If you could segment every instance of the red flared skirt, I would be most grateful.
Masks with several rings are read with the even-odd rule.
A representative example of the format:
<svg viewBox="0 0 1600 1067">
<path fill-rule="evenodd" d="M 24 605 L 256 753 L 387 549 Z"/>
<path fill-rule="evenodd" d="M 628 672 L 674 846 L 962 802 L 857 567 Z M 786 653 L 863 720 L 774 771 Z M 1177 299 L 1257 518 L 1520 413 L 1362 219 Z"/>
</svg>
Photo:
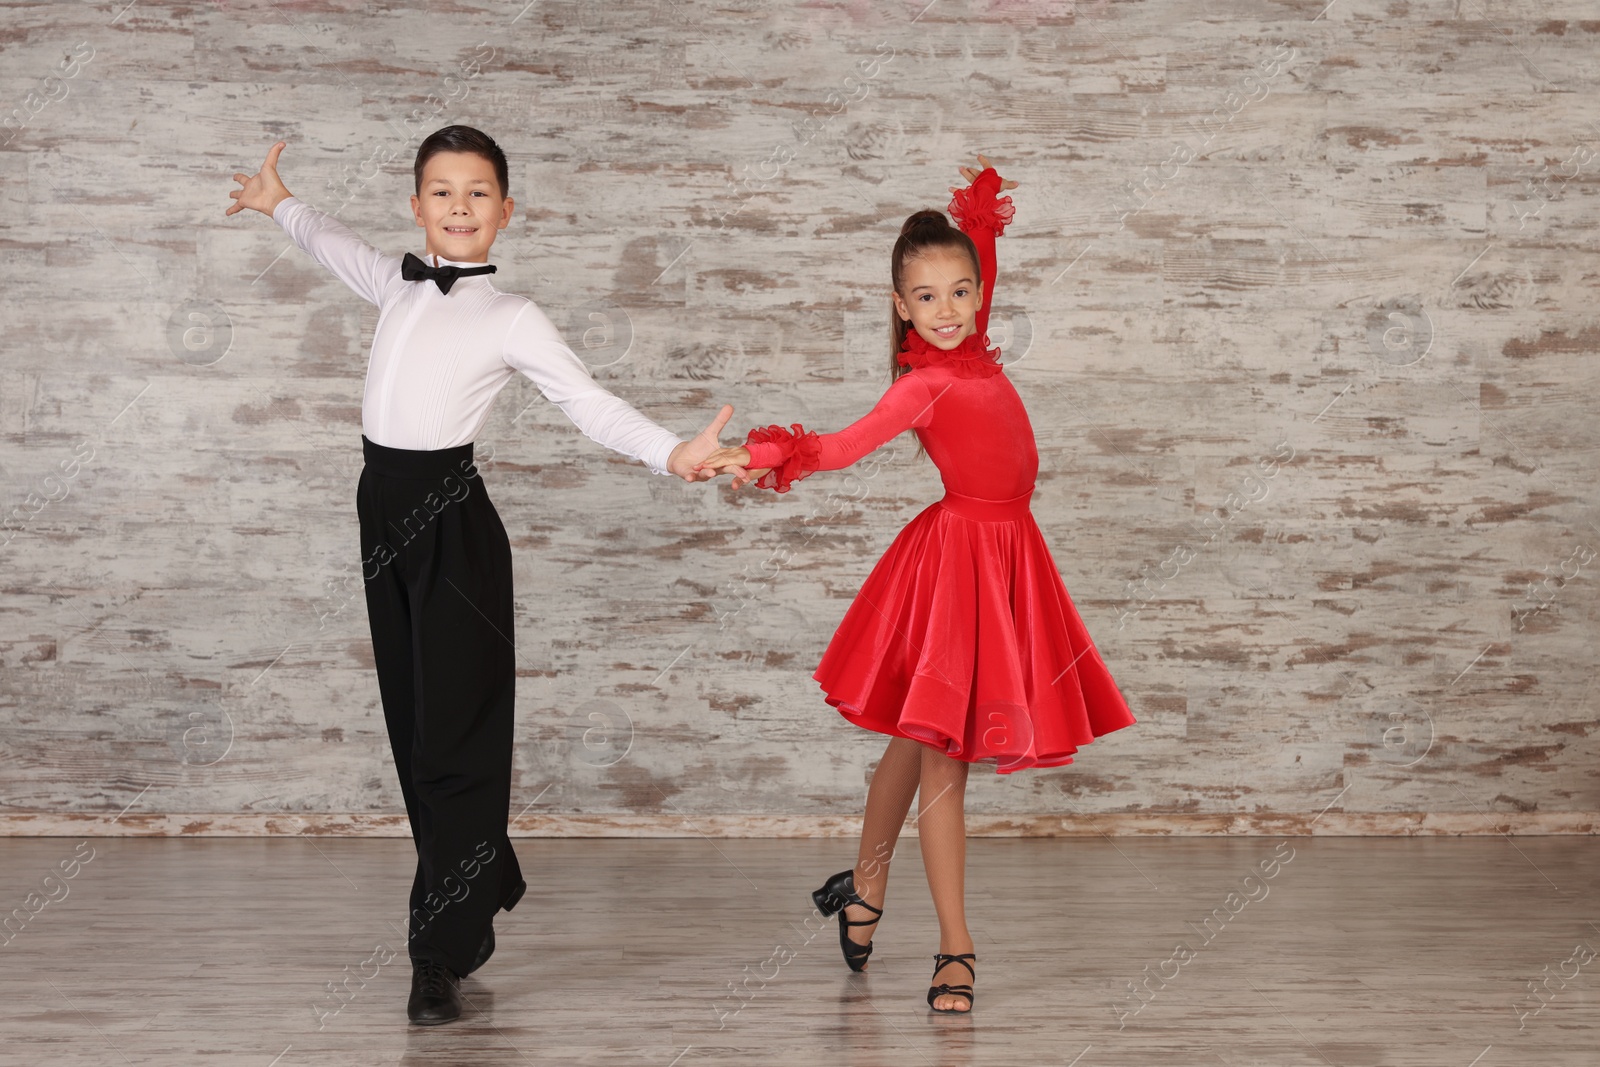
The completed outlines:
<svg viewBox="0 0 1600 1067">
<path fill-rule="evenodd" d="M 950 494 L 916 516 L 893 541 L 849 607 L 814 674 L 828 701 L 849 721 L 876 732 L 919 740 L 963 761 L 993 763 L 998 773 L 1069 764 L 1080 745 L 1136 722 L 1075 609 L 1029 507 L 1031 492 L 1009 501 L 990 501 Z"/>
</svg>

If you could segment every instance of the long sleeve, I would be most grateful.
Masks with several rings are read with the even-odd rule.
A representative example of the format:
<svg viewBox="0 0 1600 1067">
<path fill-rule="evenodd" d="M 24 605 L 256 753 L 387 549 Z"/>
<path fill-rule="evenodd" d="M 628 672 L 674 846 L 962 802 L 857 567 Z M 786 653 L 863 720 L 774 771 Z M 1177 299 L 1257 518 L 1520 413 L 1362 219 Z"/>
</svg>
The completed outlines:
<svg viewBox="0 0 1600 1067">
<path fill-rule="evenodd" d="M 998 279 L 995 239 L 1012 219 L 1014 208 L 1010 197 L 998 197 L 1002 177 L 991 167 L 981 172 L 967 188 L 956 192 L 949 203 L 949 210 L 959 226 L 973 241 L 979 253 L 979 268 L 984 280 L 983 304 L 975 316 L 975 332 L 981 338 L 986 335 L 990 309 L 994 305 Z"/>
<path fill-rule="evenodd" d="M 294 242 L 368 302 L 381 306 L 385 286 L 399 276 L 401 258 L 386 254 L 368 243 L 348 226 L 334 217 L 291 196 L 277 204 L 272 216 Z"/>
<path fill-rule="evenodd" d="M 605 447 L 643 462 L 658 474 L 667 474 L 670 453 L 682 440 L 597 383 L 585 365 L 562 340 L 556 328 L 531 300 L 515 317 L 504 341 L 504 362 L 533 380 L 544 396 L 559 407 L 584 435 Z"/>
<path fill-rule="evenodd" d="M 904 374 L 893 383 L 869 413 L 837 433 L 818 435 L 794 423 L 790 432 L 776 425 L 752 430 L 745 445 L 751 456 L 749 468 L 772 468 L 756 482 L 756 486 L 787 493 L 791 483 L 819 470 L 834 470 L 847 467 L 906 430 L 926 426 L 931 421 L 936 396 L 919 374 Z"/>
</svg>

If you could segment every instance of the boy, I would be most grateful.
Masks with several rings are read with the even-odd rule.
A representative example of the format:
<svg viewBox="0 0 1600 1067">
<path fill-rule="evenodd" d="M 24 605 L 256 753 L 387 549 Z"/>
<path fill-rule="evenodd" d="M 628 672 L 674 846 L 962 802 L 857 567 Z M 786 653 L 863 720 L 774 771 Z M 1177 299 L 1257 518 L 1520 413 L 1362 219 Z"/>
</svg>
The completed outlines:
<svg viewBox="0 0 1600 1067">
<path fill-rule="evenodd" d="M 531 300 L 495 289 L 488 279 L 488 249 L 512 216 L 505 154 L 489 136 L 458 124 L 437 131 L 421 142 L 414 166 L 413 215 L 425 232 L 426 259 L 390 256 L 366 243 L 342 222 L 299 201 L 285 188 L 275 168 L 285 142 L 274 143 L 257 175 L 235 174 L 228 216 L 248 207 L 270 216 L 305 250 L 365 299 L 382 308 L 369 359 L 362 410 L 364 465 L 356 493 L 365 588 L 381 700 L 418 857 L 410 903 L 408 946 L 414 969 L 407 1017 L 422 1026 L 449 1022 L 461 1014 L 459 979 L 483 964 L 493 950 L 493 915 L 513 907 L 526 888 L 507 835 L 514 711 L 513 588 L 508 538 L 472 461 L 472 450 L 495 395 L 517 371 L 525 373 L 590 439 L 687 481 L 708 480 L 714 471 L 695 471 L 733 412 L 728 405 L 691 441 L 686 443 L 601 387 Z"/>
</svg>

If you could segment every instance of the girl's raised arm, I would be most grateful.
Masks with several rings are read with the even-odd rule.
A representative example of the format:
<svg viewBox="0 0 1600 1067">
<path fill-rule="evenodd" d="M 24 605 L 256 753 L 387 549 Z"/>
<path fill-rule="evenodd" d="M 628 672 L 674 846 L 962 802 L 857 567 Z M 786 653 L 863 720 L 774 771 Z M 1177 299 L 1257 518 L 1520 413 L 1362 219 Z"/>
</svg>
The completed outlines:
<svg viewBox="0 0 1600 1067">
<path fill-rule="evenodd" d="M 907 374 L 898 378 L 870 413 L 838 433 L 819 435 L 796 423 L 788 430 L 775 425 L 750 431 L 746 445 L 723 448 L 702 460 L 697 468 L 735 469 L 735 488 L 754 478 L 758 487 L 787 492 L 792 483 L 818 470 L 832 470 L 847 467 L 905 430 L 928 425 L 937 398 L 919 375 Z M 998 196 L 1001 191 L 1017 187 L 1017 182 L 1001 178 L 984 155 L 978 156 L 982 171 L 963 166 L 960 173 L 970 182 L 967 188 L 951 187 L 952 197 L 948 210 L 962 230 L 972 239 L 979 254 L 979 268 L 984 278 L 983 301 L 975 317 L 975 331 L 980 338 L 986 334 L 997 274 L 995 239 L 1012 219 L 1014 209 L 1010 198 Z"/>
<path fill-rule="evenodd" d="M 983 279 L 983 300 L 975 319 L 975 331 L 980 338 L 986 335 L 990 310 L 994 305 L 997 286 L 997 263 L 995 251 L 995 238 L 1001 235 L 1013 216 L 1014 210 L 1011 198 L 997 195 L 1003 190 L 1017 187 L 1017 182 L 1001 178 L 985 156 L 979 155 L 978 159 L 983 168 L 980 172 L 964 165 L 960 172 L 970 182 L 967 188 L 951 187 L 952 199 L 947 209 L 959 226 L 973 241 L 979 253 L 979 266 Z"/>
</svg>

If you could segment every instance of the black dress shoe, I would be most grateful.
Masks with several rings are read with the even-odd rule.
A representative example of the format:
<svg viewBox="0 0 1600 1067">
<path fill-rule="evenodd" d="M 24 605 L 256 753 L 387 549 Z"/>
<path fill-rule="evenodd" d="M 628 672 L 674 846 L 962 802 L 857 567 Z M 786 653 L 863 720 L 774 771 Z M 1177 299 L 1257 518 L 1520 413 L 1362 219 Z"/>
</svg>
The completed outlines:
<svg viewBox="0 0 1600 1067">
<path fill-rule="evenodd" d="M 468 972 L 469 975 L 482 967 L 492 955 L 495 949 L 494 929 L 491 924 Z"/>
<path fill-rule="evenodd" d="M 462 1003 L 459 988 L 460 978 L 445 965 L 423 960 L 413 960 L 412 986 L 407 1008 L 408 1017 L 411 1023 L 421 1025 L 437 1025 L 455 1020 L 461 1015 Z"/>
<path fill-rule="evenodd" d="M 876 924 L 884 911 L 869 904 L 856 894 L 853 882 L 853 868 L 837 873 L 811 895 L 819 913 L 825 917 L 839 913 L 839 935 L 842 953 L 849 968 L 855 972 L 862 972 L 874 947 L 870 939 L 865 945 L 858 944 L 849 937 L 849 928 Z M 849 905 L 856 905 L 874 914 L 874 918 L 862 920 L 848 920 L 844 910 Z"/>
</svg>

